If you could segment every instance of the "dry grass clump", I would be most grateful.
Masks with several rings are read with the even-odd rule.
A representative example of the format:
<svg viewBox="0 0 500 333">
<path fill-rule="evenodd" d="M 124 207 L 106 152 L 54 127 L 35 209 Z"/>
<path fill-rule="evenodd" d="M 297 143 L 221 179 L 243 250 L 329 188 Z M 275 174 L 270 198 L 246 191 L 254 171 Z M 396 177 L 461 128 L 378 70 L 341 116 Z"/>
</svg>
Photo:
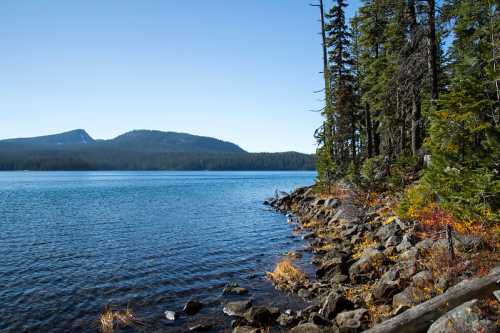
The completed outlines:
<svg viewBox="0 0 500 333">
<path fill-rule="evenodd" d="M 307 283 L 307 279 L 306 275 L 293 265 L 292 261 L 288 257 L 280 261 L 273 272 L 267 272 L 267 276 L 273 283 L 277 287 L 281 289 L 295 289 L 295 287 L 302 285 Z"/>
<path fill-rule="evenodd" d="M 126 327 L 135 325 L 141 323 L 134 314 L 132 310 L 128 307 L 124 310 L 115 310 L 110 307 L 106 307 L 100 315 L 99 320 L 99 328 L 102 333 L 111 333 L 120 326 Z"/>
</svg>

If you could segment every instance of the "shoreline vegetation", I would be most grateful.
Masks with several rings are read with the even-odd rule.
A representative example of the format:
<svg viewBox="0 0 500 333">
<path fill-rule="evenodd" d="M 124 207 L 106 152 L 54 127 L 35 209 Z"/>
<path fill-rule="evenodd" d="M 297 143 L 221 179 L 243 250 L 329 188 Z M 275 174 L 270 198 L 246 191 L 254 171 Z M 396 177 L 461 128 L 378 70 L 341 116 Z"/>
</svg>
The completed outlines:
<svg viewBox="0 0 500 333">
<path fill-rule="evenodd" d="M 299 295 L 310 303 L 306 308 L 297 312 L 284 311 L 277 319 L 277 323 L 291 332 L 398 332 L 496 332 L 500 326 L 500 296 L 493 291 L 500 289 L 500 270 L 498 250 L 499 244 L 498 233 L 485 233 L 478 230 L 465 232 L 454 231 L 450 249 L 450 241 L 440 227 L 431 227 L 421 221 L 403 219 L 397 214 L 398 202 L 395 196 L 388 192 L 367 192 L 351 184 L 340 182 L 332 188 L 331 194 L 322 193 L 314 187 L 300 188 L 290 194 L 268 199 L 265 203 L 289 216 L 289 220 L 308 242 L 307 250 L 313 252 L 316 275 L 311 281 L 300 277 L 290 258 L 285 258 L 270 275 L 270 279 L 278 289 Z M 287 263 L 287 270 L 282 269 L 283 262 Z M 291 270 L 293 274 L 282 274 Z"/>
</svg>

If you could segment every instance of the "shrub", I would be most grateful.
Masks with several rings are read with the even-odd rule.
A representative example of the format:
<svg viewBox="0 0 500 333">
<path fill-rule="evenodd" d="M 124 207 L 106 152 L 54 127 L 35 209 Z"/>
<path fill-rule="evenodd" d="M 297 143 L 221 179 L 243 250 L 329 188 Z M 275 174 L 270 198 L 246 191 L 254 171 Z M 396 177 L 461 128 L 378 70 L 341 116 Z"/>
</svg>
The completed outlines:
<svg viewBox="0 0 500 333">
<path fill-rule="evenodd" d="M 273 272 L 268 272 L 267 276 L 273 283 L 277 287 L 281 289 L 294 289 L 296 286 L 304 284 L 307 282 L 307 278 L 305 274 L 295 267 L 290 259 L 286 258 L 280 261 Z"/>
<path fill-rule="evenodd" d="M 376 183 L 381 179 L 377 179 L 377 175 L 382 172 L 383 162 L 383 156 L 377 156 L 372 158 L 366 159 L 363 163 L 361 169 L 361 178 L 364 183 L 370 187 L 375 187 Z"/>
</svg>

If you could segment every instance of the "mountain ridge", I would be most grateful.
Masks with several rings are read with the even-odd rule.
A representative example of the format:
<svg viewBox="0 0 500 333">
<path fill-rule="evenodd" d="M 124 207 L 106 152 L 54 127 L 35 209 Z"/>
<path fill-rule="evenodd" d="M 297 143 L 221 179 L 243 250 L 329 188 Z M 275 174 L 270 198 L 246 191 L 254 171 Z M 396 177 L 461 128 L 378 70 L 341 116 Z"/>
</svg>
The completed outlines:
<svg viewBox="0 0 500 333">
<path fill-rule="evenodd" d="M 83 128 L 55 134 L 41 136 L 0 140 L 0 152 L 3 148 L 9 150 L 13 150 L 17 149 L 24 150 L 59 150 L 85 148 L 103 148 L 164 153 L 178 152 L 187 153 L 192 152 L 215 153 L 219 152 L 230 153 L 247 153 L 242 148 L 233 143 L 210 137 L 170 131 L 148 130 L 142 129 L 129 131 L 111 139 L 104 139 L 94 140 Z"/>
</svg>

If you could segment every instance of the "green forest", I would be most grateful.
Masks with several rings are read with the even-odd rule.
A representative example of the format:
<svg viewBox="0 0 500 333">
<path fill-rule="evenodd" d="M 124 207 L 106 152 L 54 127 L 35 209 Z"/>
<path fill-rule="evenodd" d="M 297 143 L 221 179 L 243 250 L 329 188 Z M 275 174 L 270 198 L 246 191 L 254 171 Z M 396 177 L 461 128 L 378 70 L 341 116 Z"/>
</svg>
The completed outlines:
<svg viewBox="0 0 500 333">
<path fill-rule="evenodd" d="M 79 150 L 43 151 L 23 151 L 1 152 L 0 157 L 0 170 L 27 170 L 40 171 L 57 170 L 61 171 L 110 170 L 189 170 L 197 171 L 205 170 L 315 170 L 315 156 L 292 152 L 278 153 L 219 153 L 170 152 L 166 153 L 152 152 L 141 152 L 132 150 L 100 149 L 93 149 L 84 151 Z"/>
<path fill-rule="evenodd" d="M 332 8 L 326 8 L 321 0 L 319 6 L 323 46 L 324 106 L 322 113 L 324 121 L 315 134 L 318 144 L 317 155 L 318 185 L 327 192 L 336 180 L 345 179 L 374 191 L 385 190 L 402 193 L 400 200 L 400 214 L 415 219 L 438 214 L 442 220 L 451 219 L 463 227 L 477 223 L 493 223 L 498 226 L 500 198 L 500 95 L 499 78 L 500 26 L 498 2 L 491 0 L 408 0 L 404 1 L 384 0 L 364 0 L 356 15 L 347 23 L 346 14 L 347 0 L 335 0 Z"/>
</svg>

